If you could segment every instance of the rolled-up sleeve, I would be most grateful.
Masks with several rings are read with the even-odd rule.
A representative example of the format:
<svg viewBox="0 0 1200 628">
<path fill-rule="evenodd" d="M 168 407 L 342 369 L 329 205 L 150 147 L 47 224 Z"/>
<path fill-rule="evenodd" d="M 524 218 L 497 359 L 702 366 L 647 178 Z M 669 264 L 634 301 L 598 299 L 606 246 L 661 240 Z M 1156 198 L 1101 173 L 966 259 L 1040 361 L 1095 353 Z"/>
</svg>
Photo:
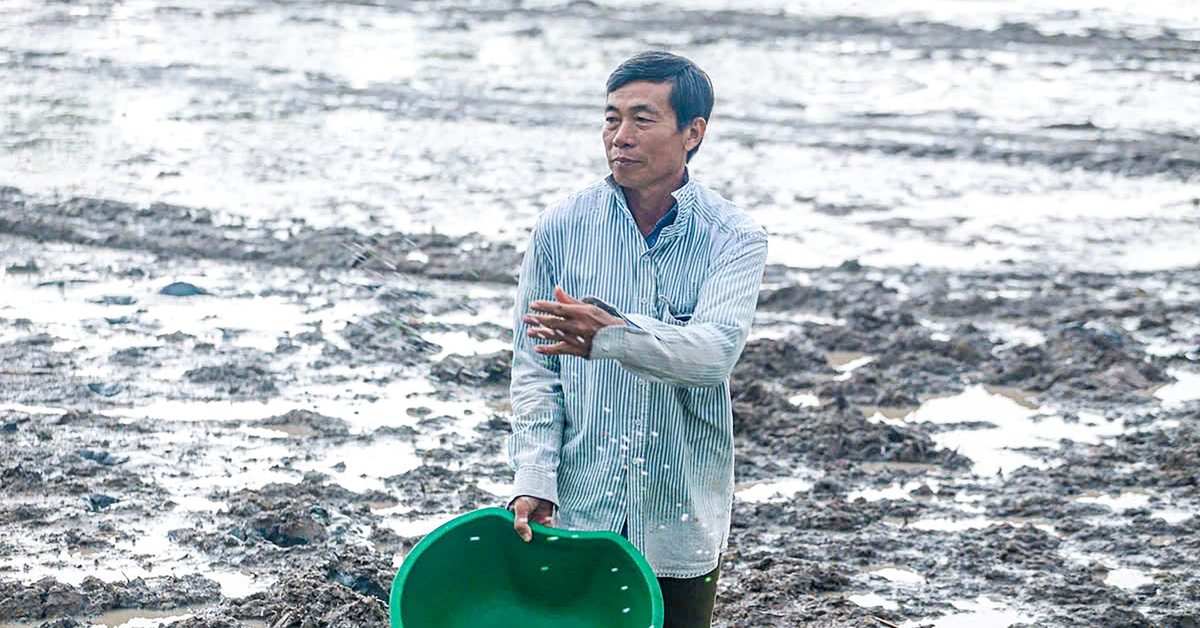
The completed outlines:
<svg viewBox="0 0 1200 628">
<path fill-rule="evenodd" d="M 645 379 L 670 385 L 694 387 L 718 386 L 727 380 L 746 342 L 753 319 L 767 254 L 767 236 L 760 230 L 741 232 L 720 248 L 701 287 L 691 320 L 684 326 L 671 324 L 646 315 L 632 314 L 624 316 L 637 327 L 617 326 L 604 328 L 594 336 L 590 359 L 615 359 L 624 368 Z"/>
<path fill-rule="evenodd" d="M 513 496 L 528 495 L 558 504 L 557 479 L 565 414 L 558 356 L 541 355 L 534 351 L 536 341 L 525 334 L 528 327 L 523 318 L 532 300 L 553 300 L 555 277 L 546 252 L 544 223 L 538 222 L 523 260 L 514 309 L 512 374 L 510 389 L 512 412 L 512 433 L 507 442 L 509 462 L 515 472 Z"/>
</svg>

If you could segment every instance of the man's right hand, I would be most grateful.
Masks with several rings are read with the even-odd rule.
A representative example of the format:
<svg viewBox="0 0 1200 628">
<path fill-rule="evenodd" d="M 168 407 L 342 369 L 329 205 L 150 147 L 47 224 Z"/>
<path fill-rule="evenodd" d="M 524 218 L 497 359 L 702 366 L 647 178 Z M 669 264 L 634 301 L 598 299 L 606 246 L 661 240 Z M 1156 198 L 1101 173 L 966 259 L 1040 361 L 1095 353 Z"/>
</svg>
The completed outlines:
<svg viewBox="0 0 1200 628">
<path fill-rule="evenodd" d="M 509 510 L 515 514 L 514 529 L 518 535 L 526 542 L 530 542 L 532 538 L 532 531 L 528 524 L 530 519 L 537 523 L 550 526 L 553 512 L 553 506 L 552 502 L 525 495 L 515 498 L 509 506 Z"/>
</svg>

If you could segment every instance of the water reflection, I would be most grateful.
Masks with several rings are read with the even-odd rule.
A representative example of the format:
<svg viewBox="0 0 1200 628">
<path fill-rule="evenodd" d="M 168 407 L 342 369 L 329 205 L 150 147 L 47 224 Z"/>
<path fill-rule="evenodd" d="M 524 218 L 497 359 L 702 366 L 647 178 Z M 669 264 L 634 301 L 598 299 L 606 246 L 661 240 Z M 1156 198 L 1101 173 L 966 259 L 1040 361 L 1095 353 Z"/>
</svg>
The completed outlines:
<svg viewBox="0 0 1200 628">
<path fill-rule="evenodd" d="M 977 384 L 957 395 L 929 400 L 903 419 L 903 423 L 929 422 L 952 428 L 960 424 L 965 429 L 949 429 L 932 435 L 940 447 L 958 452 L 974 461 L 974 473 L 984 476 L 1007 472 L 1023 466 L 1045 468 L 1050 464 L 1035 452 L 1042 449 L 1059 449 L 1063 440 L 1095 444 L 1104 438 L 1121 434 L 1125 428 L 1123 423 L 1085 412 L 1078 413 L 1078 421 L 1068 421 L 1053 409 L 1046 407 L 1032 407 L 1028 400 L 1015 400 L 1010 393 L 999 394 Z M 871 421 L 902 424 L 896 420 L 877 415 Z"/>
<path fill-rule="evenodd" d="M 982 596 L 974 600 L 956 600 L 949 602 L 958 612 L 932 619 L 911 620 L 901 625 L 905 628 L 916 628 L 920 626 L 932 626 L 936 628 L 1002 628 L 1019 623 L 1034 623 L 1034 618 L 1008 608 L 1002 604 Z"/>
</svg>

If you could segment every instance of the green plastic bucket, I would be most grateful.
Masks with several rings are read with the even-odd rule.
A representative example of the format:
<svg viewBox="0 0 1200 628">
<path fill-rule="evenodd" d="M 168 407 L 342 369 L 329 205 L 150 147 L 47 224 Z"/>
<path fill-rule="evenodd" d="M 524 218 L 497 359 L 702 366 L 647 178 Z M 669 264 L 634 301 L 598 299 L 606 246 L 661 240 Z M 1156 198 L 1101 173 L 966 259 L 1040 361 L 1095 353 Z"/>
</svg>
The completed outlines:
<svg viewBox="0 0 1200 628">
<path fill-rule="evenodd" d="M 526 544 L 513 530 L 514 515 L 504 508 L 487 508 L 460 516 L 425 536 L 406 557 L 393 582 L 390 598 L 391 628 L 480 628 L 484 627 L 559 628 L 662 628 L 663 602 L 658 582 L 645 558 L 623 536 L 610 532 L 579 532 L 560 530 L 532 523 L 533 540 Z"/>
</svg>

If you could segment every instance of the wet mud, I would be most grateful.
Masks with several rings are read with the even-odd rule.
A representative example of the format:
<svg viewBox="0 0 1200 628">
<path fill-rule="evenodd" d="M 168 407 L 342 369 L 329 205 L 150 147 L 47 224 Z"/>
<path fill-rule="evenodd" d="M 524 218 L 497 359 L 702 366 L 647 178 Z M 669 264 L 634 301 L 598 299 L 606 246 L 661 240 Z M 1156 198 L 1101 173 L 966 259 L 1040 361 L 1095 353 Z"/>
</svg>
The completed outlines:
<svg viewBox="0 0 1200 628">
<path fill-rule="evenodd" d="M 760 325 L 733 374 L 738 485 L 748 487 L 792 477 L 808 478 L 807 486 L 763 499 L 738 499 L 720 586 L 717 626 L 881 625 L 962 613 L 951 601 L 1002 600 L 1036 624 L 1092 626 L 1186 625 L 1196 617 L 1200 584 L 1186 557 L 1200 545 L 1195 459 L 1200 443 L 1196 401 L 1168 406 L 1153 394 L 1196 360 L 1193 310 L 1200 295 L 1200 272 L 1183 270 L 1139 275 L 1005 273 L 974 274 L 846 266 L 829 269 L 772 268 L 760 301 Z M 257 419 L 222 415 L 185 420 L 132 418 L 73 374 L 88 357 L 30 320 L 3 321 L 16 338 L 4 343 L 3 478 L 6 502 L 0 511 L 7 555 L 0 607 L 7 622 L 83 621 L 114 608 L 185 609 L 180 625 L 346 626 L 385 620 L 387 594 L 397 563 L 426 530 L 402 524 L 447 518 L 503 499 L 479 486 L 508 480 L 502 452 L 508 352 L 436 357 L 442 347 L 422 338 L 454 301 L 428 293 L 381 293 L 373 289 L 362 317 L 317 334 L 294 328 L 287 336 L 327 363 L 321 371 L 387 365 L 376 385 L 420 377 L 433 391 L 408 407 L 399 423 L 365 430 L 352 413 L 341 416 L 299 408 Z M 986 434 L 996 424 L 967 414 L 954 423 L 914 420 L 924 402 L 958 395 L 980 385 L 1070 417 L 1093 412 L 1124 426 L 1112 437 L 1061 441 L 1023 450 L 1031 463 L 991 474 L 937 439 L 949 432 Z M 173 360 L 213 363 L 185 369 L 175 396 L 199 401 L 288 398 L 296 384 L 271 365 L 300 351 L 281 339 L 273 352 L 216 344 L 194 354 L 147 334 L 130 348 L 96 356 L 144 377 Z M 375 488 L 345 488 L 347 461 L 325 453 L 354 445 L 412 452 L 411 470 L 378 474 Z M 78 583 L 24 576 L 38 570 L 84 573 L 113 558 L 142 566 L 147 576 L 109 581 L 90 576 Z M 277 474 L 282 480 L 247 488 L 208 474 L 184 500 L 181 487 L 210 464 L 223 476 Z M 205 576 L 214 571 L 247 575 L 263 589 L 240 596 Z M 487 399 L 489 415 L 445 414 L 437 402 L 465 398 Z M 372 327 L 388 312 L 424 315 L 393 338 Z M 1108 579 L 1117 569 L 1137 569 L 1146 579 L 1131 587 Z M 1041 342 L 1016 343 L 998 328 L 1038 331 Z M 166 547 L 139 554 L 139 537 L 160 534 Z M 56 274 L 55 260 L 46 256 L 28 282 Z M 32 545 L 55 549 L 61 557 L 48 561 L 27 553 Z M 144 453 L 163 446 L 172 471 Z M 496 337 L 496 326 L 487 322 L 473 336 Z M 889 566 L 915 580 L 877 576 Z M 247 435 L 236 445 L 219 439 L 227 432 Z M 1169 292 L 1136 289 L 1150 282 L 1170 286 Z M 1118 503 L 1122 495 L 1144 496 L 1129 508 Z M 890 603 L 873 606 L 860 595 L 876 595 Z M 172 575 L 152 575 L 163 558 Z M 285 444 L 280 452 L 264 451 L 263 442 Z M 344 345 L 328 345 L 329 333 L 345 339 Z M 87 410 L 52 411 L 76 403 Z"/>
<path fill-rule="evenodd" d="M 107 583 L 95 578 L 86 578 L 78 587 L 58 582 L 52 578 L 41 579 L 29 586 L 22 586 L 7 580 L 0 595 L 3 603 L 0 609 L 6 619 L 31 620 L 66 617 L 84 617 L 119 608 L 169 609 L 216 601 L 220 597 L 217 583 L 198 575 L 190 575 L 180 578 L 170 576 L 145 580 L 141 578 L 127 582 Z"/>
<path fill-rule="evenodd" d="M 1200 221 L 1194 184 L 1200 164 L 1189 97 L 1200 74 L 1200 29 L 1133 31 L 1078 11 L 994 24 L 619 3 L 226 3 L 200 10 L 156 2 L 150 15 L 122 16 L 120 2 L 64 2 L 0 11 L 0 90 L 16 114 L 1 136 L 0 231 L 0 628 L 61 628 L 138 620 L 178 628 L 324 628 L 386 623 L 389 584 L 405 554 L 441 521 L 506 499 L 512 292 L 526 232 L 545 203 L 594 178 L 598 165 L 575 154 L 594 143 L 592 89 L 571 78 L 644 47 L 684 46 L 711 60 L 714 76 L 741 75 L 730 59 L 779 58 L 762 83 L 726 81 L 728 95 L 704 180 L 763 218 L 773 238 L 754 331 L 733 374 L 737 496 L 719 586 L 715 626 L 1184 626 L 1200 624 L 1200 469 L 1200 269 L 1190 247 Z M 362 58 L 334 68 L 291 67 L 269 50 L 242 50 L 252 64 L 205 58 L 183 37 L 152 63 L 117 45 L 99 53 L 74 35 L 124 20 L 182 31 L 258 32 L 273 19 L 280 40 L 352 37 L 365 48 L 391 22 L 433 42 L 417 55 L 434 70 L 411 76 L 353 76 Z M 155 115 L 165 137 L 204 137 L 203 150 L 140 143 L 111 129 L 108 92 L 153 104 L 191 94 Z M 550 69 L 528 59 L 522 81 L 496 87 L 497 67 L 474 42 L 490 37 L 517 42 L 517 50 L 605 50 L 604 59 L 575 55 Z M 978 224 L 973 193 L 1063 201 L 1033 218 Z M 1073 82 L 1050 106 L 1010 102 L 1003 90 L 1049 78 Z M 946 106 L 921 73 L 966 78 Z M 91 154 L 95 167 L 58 180 L 62 154 Z M 810 64 L 839 79 L 832 88 L 790 69 Z M 510 170 L 516 150 L 538 153 L 533 173 Z M 1175 263 L 1140 262 L 1137 252 L 1176 252 Z M 1121 211 L 1088 213 L 1095 198 L 1110 195 Z M 212 164 L 210 155 L 239 155 L 236 168 Z M 1124 83 L 1153 86 L 1148 102 Z M 398 129 L 402 142 L 375 144 Z"/>
</svg>

